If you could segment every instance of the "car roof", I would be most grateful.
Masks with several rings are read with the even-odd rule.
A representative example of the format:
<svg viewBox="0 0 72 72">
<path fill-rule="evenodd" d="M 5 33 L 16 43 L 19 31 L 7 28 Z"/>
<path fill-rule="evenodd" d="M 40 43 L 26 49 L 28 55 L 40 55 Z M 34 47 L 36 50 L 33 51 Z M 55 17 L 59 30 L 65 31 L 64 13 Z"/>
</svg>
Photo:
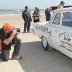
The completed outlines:
<svg viewBox="0 0 72 72">
<path fill-rule="evenodd" d="M 52 10 L 53 10 L 57 9 L 58 6 L 51 6 Z M 67 5 L 62 7 L 67 8 L 72 7 L 71 5 Z"/>
<path fill-rule="evenodd" d="M 70 8 L 65 8 L 59 9 L 55 9 L 54 12 L 61 11 L 72 11 L 72 7 L 68 7 Z"/>
</svg>

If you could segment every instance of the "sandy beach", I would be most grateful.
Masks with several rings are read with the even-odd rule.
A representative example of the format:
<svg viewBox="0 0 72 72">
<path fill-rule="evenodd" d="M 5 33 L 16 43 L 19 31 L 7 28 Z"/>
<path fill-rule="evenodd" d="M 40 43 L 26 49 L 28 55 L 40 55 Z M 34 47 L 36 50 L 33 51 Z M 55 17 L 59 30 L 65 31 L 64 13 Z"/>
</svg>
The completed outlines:
<svg viewBox="0 0 72 72">
<path fill-rule="evenodd" d="M 17 14 L 18 15 L 14 14 L 16 15 L 0 15 L 0 27 L 2 27 L 5 22 L 8 22 L 12 24 L 18 28 L 22 29 L 20 30 L 22 31 L 23 30 L 23 26 L 24 22 L 20 13 L 19 15 Z M 43 12 L 41 15 L 40 13 L 41 17 L 40 15 L 40 21 L 42 21 L 40 22 L 45 21 L 45 16 Z M 31 22 L 31 26 L 33 23 L 34 22 Z"/>
<path fill-rule="evenodd" d="M 23 26 L 23 22 L 24 22 L 21 16 L 22 15 L 1 15 L 0 18 L 0 26 L 2 27 L 5 22 L 8 22 L 12 24 L 16 27 L 20 28 L 22 31 L 23 29 L 22 30 Z"/>
</svg>

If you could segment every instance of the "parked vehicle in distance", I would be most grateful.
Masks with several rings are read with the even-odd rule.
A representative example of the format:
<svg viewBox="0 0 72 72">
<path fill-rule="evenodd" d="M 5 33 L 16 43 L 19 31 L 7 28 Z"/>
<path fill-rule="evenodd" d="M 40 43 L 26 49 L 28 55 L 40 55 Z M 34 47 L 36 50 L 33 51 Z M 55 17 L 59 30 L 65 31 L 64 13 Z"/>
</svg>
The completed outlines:
<svg viewBox="0 0 72 72">
<path fill-rule="evenodd" d="M 55 10 L 53 16 L 51 20 L 46 22 L 40 22 L 33 24 L 33 30 L 34 34 L 36 34 L 41 40 L 44 50 L 48 50 L 49 46 L 61 52 L 67 56 L 71 58 L 72 58 L 72 8 L 66 8 L 62 9 L 59 9 Z"/>
</svg>

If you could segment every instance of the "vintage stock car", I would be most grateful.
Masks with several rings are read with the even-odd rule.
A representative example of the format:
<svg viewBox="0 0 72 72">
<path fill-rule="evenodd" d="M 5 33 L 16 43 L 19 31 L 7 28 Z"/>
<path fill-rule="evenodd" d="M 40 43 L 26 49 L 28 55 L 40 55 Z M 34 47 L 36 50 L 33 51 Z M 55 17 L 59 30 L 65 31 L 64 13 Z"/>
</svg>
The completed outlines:
<svg viewBox="0 0 72 72">
<path fill-rule="evenodd" d="M 55 10 L 53 16 L 50 20 L 50 21 L 45 22 L 41 22 L 35 23 L 33 25 L 33 33 L 37 35 L 41 40 L 44 50 L 48 50 L 49 46 L 61 52 L 67 56 L 71 58 L 72 58 L 72 8 L 65 8 L 63 9 L 59 9 Z"/>
</svg>

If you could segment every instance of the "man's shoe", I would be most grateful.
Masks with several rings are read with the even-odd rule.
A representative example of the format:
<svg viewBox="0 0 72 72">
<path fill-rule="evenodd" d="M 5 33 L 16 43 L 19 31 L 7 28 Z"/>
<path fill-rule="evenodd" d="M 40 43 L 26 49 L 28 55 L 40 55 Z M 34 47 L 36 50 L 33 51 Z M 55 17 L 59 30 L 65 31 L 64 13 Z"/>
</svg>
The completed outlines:
<svg viewBox="0 0 72 72">
<path fill-rule="evenodd" d="M 30 33 L 30 31 L 27 31 L 27 33 Z"/>
<path fill-rule="evenodd" d="M 25 33 L 27 32 L 22 32 Z"/>
<path fill-rule="evenodd" d="M 24 57 L 17 55 L 19 56 L 14 56 L 13 55 L 12 60 L 22 60 L 23 58 Z"/>
</svg>

